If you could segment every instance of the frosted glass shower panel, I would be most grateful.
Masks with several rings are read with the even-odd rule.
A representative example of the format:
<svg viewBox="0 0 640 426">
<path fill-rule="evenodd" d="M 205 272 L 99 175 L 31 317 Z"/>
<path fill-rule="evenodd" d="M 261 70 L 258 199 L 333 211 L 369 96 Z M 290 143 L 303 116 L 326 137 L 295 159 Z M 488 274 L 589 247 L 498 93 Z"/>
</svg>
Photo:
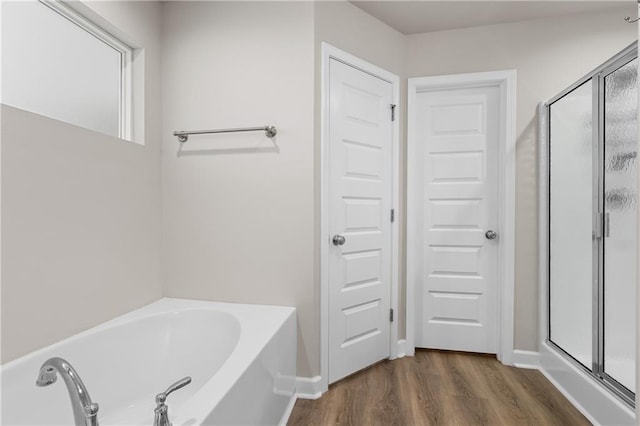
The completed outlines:
<svg viewBox="0 0 640 426">
<path fill-rule="evenodd" d="M 635 392 L 635 286 L 637 186 L 636 182 L 637 162 L 637 105 L 638 101 L 637 80 L 637 58 L 604 77 L 604 153 L 605 157 L 604 196 L 604 210 L 609 219 L 605 224 L 604 253 L 604 372 L 630 390 Z"/>
<path fill-rule="evenodd" d="M 592 293 L 593 247 L 592 234 L 593 174 L 592 81 L 589 80 L 552 104 L 550 110 L 550 236 L 550 281 L 549 334 L 550 340 L 590 370 L 592 366 L 592 320 L 593 302 Z"/>
</svg>

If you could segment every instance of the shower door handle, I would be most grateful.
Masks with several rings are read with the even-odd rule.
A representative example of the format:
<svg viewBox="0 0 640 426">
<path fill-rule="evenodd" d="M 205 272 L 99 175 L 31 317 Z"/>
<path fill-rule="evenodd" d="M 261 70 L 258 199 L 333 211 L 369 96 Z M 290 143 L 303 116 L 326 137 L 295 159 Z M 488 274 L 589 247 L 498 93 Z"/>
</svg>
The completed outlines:
<svg viewBox="0 0 640 426">
<path fill-rule="evenodd" d="M 595 220 L 595 225 L 596 227 L 592 234 L 592 239 L 599 240 L 610 237 L 610 222 L 609 213 L 599 212 L 601 213 L 597 213 Z"/>
</svg>

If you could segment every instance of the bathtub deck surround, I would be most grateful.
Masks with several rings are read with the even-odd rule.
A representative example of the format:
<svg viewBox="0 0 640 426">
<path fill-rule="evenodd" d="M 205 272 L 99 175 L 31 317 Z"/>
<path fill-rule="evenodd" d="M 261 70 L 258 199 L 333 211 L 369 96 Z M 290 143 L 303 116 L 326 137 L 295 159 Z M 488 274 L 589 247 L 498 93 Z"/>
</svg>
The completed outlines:
<svg viewBox="0 0 640 426">
<path fill-rule="evenodd" d="M 0 374 L 2 382 L 2 425 L 69 425 L 75 423 L 66 386 L 36 387 L 34 379 L 44 362 L 55 356 L 63 358 L 73 364 L 94 400 L 100 403 L 98 418 L 100 425 L 153 425 L 157 397 L 175 390 L 168 399 L 168 418 L 176 425 L 235 424 L 275 424 L 285 421 L 293 404 L 296 370 L 296 309 L 288 307 L 236 304 L 165 298 L 74 336 L 3 365 Z M 178 390 L 187 380 L 180 380 L 167 389 L 168 385 L 185 376 L 192 376 L 192 383 Z"/>
</svg>

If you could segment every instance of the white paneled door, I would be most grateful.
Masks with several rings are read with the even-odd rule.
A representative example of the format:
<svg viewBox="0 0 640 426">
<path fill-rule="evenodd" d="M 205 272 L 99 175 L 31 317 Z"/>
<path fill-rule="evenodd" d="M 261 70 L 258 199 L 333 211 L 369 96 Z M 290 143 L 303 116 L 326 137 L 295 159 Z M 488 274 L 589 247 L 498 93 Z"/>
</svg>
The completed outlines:
<svg viewBox="0 0 640 426">
<path fill-rule="evenodd" d="M 422 235 L 423 275 L 417 292 L 419 311 L 417 317 L 416 347 L 420 347 L 496 354 L 498 347 L 498 246 L 500 242 L 498 216 L 498 197 L 499 87 L 481 87 L 421 92 L 416 95 L 416 126 L 417 140 L 422 152 Z"/>
<path fill-rule="evenodd" d="M 389 356 L 391 253 L 392 123 L 392 84 L 331 58 L 330 62 L 329 117 L 329 210 L 330 247 L 329 254 L 329 383 L 333 382 Z"/>
</svg>

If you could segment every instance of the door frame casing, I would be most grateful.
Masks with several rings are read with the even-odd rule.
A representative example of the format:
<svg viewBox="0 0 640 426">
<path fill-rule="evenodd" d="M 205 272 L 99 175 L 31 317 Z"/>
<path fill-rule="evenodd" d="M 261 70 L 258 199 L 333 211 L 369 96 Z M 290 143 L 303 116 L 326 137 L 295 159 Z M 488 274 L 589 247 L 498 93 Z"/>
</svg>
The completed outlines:
<svg viewBox="0 0 640 426">
<path fill-rule="evenodd" d="M 408 79 L 407 176 L 407 260 L 406 317 L 407 353 L 413 355 L 415 351 L 416 333 L 416 312 L 418 308 L 417 289 L 422 280 L 422 260 L 419 255 L 423 237 L 419 218 L 422 213 L 422 195 L 416 193 L 421 187 L 418 181 L 423 166 L 419 154 L 415 112 L 418 93 L 439 90 L 495 86 L 500 89 L 500 128 L 498 146 L 499 153 L 498 202 L 499 217 L 498 284 L 497 294 L 498 300 L 498 342 L 497 357 L 505 365 L 514 365 L 514 328 L 515 240 L 515 194 L 516 158 L 516 70 L 497 71 L 414 78 Z"/>
<path fill-rule="evenodd" d="M 334 59 L 392 84 L 392 101 L 395 106 L 395 121 L 392 121 L 392 166 L 391 205 L 395 212 L 395 219 L 391 224 L 391 251 L 390 306 L 397 315 L 390 327 L 389 359 L 397 358 L 398 324 L 397 316 L 398 308 L 398 285 L 400 234 L 398 225 L 399 221 L 400 165 L 400 124 L 401 120 L 400 91 L 400 77 L 335 47 L 323 41 L 322 46 L 321 81 L 321 119 L 320 174 L 320 393 L 328 391 L 329 353 L 329 269 L 330 232 L 329 225 L 329 184 L 330 180 L 329 157 L 330 130 L 329 125 L 330 108 L 329 97 L 330 86 L 329 81 L 330 72 L 329 68 L 330 60 Z"/>
</svg>

